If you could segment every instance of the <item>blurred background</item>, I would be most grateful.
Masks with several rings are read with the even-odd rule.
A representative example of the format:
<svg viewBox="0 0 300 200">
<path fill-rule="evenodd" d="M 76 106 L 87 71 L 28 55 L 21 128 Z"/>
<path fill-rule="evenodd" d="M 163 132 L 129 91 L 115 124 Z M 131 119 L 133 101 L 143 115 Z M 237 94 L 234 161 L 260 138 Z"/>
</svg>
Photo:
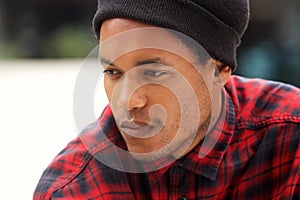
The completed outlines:
<svg viewBox="0 0 300 200">
<path fill-rule="evenodd" d="M 0 171 L 0 199 L 31 199 L 33 191 L 42 172 L 54 157 L 71 139 L 76 137 L 78 133 L 73 121 L 73 92 L 76 79 L 82 62 L 87 55 L 97 44 L 92 29 L 92 19 L 97 7 L 97 0 L 0 0 L 0 134 L 1 138 L 0 151 L 1 160 Z M 238 50 L 238 69 L 235 73 L 250 77 L 258 77 L 286 82 L 300 87 L 300 0 L 251 0 L 251 19 L 248 30 L 242 40 L 242 44 Z M 100 115 L 103 106 L 107 103 L 103 90 L 96 103 L 95 115 Z"/>
<path fill-rule="evenodd" d="M 97 44 L 92 31 L 91 20 L 96 9 L 97 0 L 24 0 L 20 1 L 14 0 L 0 0 L 0 59 L 10 59 L 65 58 L 83 58 Z M 251 21 L 238 52 L 239 70 L 235 73 L 251 77 L 260 77 L 284 81 L 300 86 L 299 70 L 300 58 L 300 0 L 251 0 Z"/>
</svg>

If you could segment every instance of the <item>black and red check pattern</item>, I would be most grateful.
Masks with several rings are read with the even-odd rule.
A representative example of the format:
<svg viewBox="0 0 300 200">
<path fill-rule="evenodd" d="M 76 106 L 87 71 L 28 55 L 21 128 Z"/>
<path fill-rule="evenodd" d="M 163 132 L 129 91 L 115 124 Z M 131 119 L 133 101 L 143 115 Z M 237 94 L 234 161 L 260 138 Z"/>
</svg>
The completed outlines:
<svg viewBox="0 0 300 200">
<path fill-rule="evenodd" d="M 78 199 L 87 200 L 110 199 L 181 199 L 240 199 L 300 199 L 300 145 L 299 141 L 300 133 L 300 90 L 294 87 L 278 83 L 256 79 L 250 80 L 233 75 L 224 88 L 226 114 L 225 123 L 219 121 L 212 132 L 207 137 L 213 138 L 219 134 L 218 141 L 212 150 L 203 158 L 199 158 L 200 149 L 205 148 L 200 144 L 184 157 L 163 168 L 153 172 L 145 173 L 126 173 L 111 168 L 99 162 L 96 158 L 104 152 L 113 156 L 115 152 L 109 147 L 112 142 L 122 148 L 126 147 L 115 125 L 110 108 L 106 108 L 98 122 L 89 127 L 76 139 L 69 144 L 53 161 L 43 174 L 34 194 L 34 200 L 60 199 L 69 200 Z"/>
</svg>

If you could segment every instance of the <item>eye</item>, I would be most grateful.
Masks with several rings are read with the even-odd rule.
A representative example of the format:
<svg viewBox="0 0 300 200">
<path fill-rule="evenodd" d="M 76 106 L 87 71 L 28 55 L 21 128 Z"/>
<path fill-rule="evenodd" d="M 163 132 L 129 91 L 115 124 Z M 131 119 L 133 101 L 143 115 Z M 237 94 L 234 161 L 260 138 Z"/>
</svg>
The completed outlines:
<svg viewBox="0 0 300 200">
<path fill-rule="evenodd" d="M 156 77 L 166 74 L 166 72 L 160 71 L 154 71 L 148 70 L 144 72 L 144 75 L 149 76 Z"/>
<path fill-rule="evenodd" d="M 104 74 L 111 78 L 119 78 L 122 74 L 119 70 L 113 69 L 107 69 L 103 71 Z"/>
<path fill-rule="evenodd" d="M 145 70 L 143 73 L 143 77 L 149 80 L 161 81 L 167 78 L 169 74 L 169 73 L 165 71 L 155 70 Z"/>
</svg>

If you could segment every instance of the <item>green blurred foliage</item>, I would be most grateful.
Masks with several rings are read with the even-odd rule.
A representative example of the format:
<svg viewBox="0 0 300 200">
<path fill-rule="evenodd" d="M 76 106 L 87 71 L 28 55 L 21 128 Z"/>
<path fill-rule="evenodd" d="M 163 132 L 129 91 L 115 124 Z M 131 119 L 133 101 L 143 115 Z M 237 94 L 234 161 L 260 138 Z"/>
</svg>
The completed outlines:
<svg viewBox="0 0 300 200">
<path fill-rule="evenodd" d="M 66 26 L 62 28 L 53 33 L 46 43 L 48 44 L 44 46 L 44 53 L 45 57 L 66 58 L 73 58 L 84 57 L 88 55 L 89 51 L 91 51 L 96 45 L 96 41 L 92 42 L 91 40 L 94 39 L 88 33 L 88 31 L 82 28 L 76 27 Z"/>
<path fill-rule="evenodd" d="M 21 35 L 13 39 L 7 40 L 2 40 L 0 43 L 0 58 L 6 58 L 10 59 L 19 58 L 79 58 L 86 57 L 88 54 L 98 43 L 92 32 L 84 28 L 76 26 L 67 25 L 62 27 L 45 37 L 41 38 L 36 34 L 34 32 L 27 34 L 22 33 Z"/>
<path fill-rule="evenodd" d="M 17 49 L 17 44 L 13 42 L 2 41 L 0 47 L 0 58 L 13 58 L 20 57 L 21 53 L 22 54 L 18 48 Z"/>
</svg>

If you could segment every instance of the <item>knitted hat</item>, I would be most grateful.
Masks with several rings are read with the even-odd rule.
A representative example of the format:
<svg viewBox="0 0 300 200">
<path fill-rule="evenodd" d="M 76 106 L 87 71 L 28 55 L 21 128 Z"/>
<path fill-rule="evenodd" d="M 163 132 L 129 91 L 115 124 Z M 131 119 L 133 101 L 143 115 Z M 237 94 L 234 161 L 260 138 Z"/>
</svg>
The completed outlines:
<svg viewBox="0 0 300 200">
<path fill-rule="evenodd" d="M 134 19 L 146 23 L 178 31 L 194 39 L 209 53 L 211 57 L 216 59 L 229 66 L 234 70 L 236 69 L 236 48 L 239 46 L 241 38 L 248 24 L 249 18 L 249 0 L 98 0 L 98 9 L 93 20 L 94 32 L 99 40 L 101 24 L 107 19 L 112 18 L 125 18 Z"/>
</svg>

